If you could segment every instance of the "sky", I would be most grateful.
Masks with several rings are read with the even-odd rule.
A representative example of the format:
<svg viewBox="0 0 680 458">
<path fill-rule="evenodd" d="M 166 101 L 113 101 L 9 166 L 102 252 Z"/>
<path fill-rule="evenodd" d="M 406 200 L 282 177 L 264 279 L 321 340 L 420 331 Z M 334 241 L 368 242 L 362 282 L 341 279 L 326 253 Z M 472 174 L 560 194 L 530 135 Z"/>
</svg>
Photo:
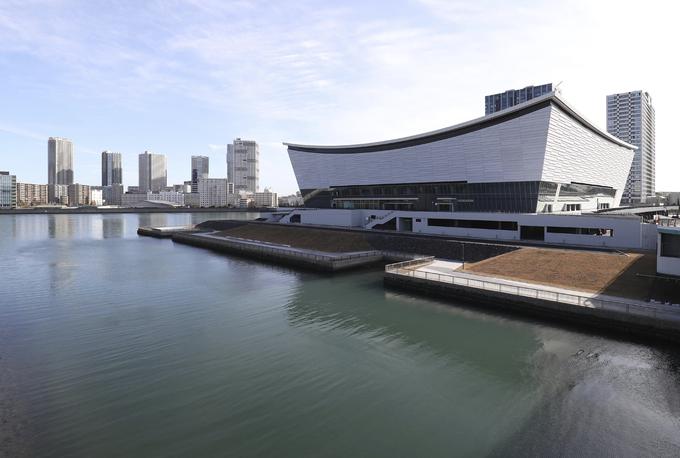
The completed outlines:
<svg viewBox="0 0 680 458">
<path fill-rule="evenodd" d="M 679 7 L 668 1 L 490 1 L 420 0 L 362 1 L 152 0 L 146 1 L 0 0 L 0 170 L 10 170 L 20 182 L 47 183 L 47 137 L 69 137 L 74 143 L 75 181 L 99 186 L 101 150 L 123 152 L 124 185 L 137 185 L 137 155 L 146 150 L 167 155 L 169 185 L 190 179 L 190 155 L 209 155 L 211 177 L 226 177 L 226 145 L 237 137 L 256 140 L 260 145 L 261 188 L 267 186 L 283 195 L 297 191 L 297 184 L 283 142 L 322 144 L 349 144 L 403 137 L 456 124 L 484 115 L 484 95 L 533 84 L 560 83 L 563 98 L 594 123 L 605 128 L 605 95 L 641 89 L 650 92 L 656 112 L 657 190 L 679 190 L 680 150 L 672 138 L 680 122 L 677 47 L 680 42 Z"/>
</svg>

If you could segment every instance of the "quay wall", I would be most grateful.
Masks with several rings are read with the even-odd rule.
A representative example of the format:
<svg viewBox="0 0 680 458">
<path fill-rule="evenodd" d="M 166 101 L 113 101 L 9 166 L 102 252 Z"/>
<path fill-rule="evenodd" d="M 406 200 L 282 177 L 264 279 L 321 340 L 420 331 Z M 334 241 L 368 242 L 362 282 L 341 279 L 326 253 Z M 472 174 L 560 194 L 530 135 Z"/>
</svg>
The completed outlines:
<svg viewBox="0 0 680 458">
<path fill-rule="evenodd" d="M 662 339 L 680 343 L 680 320 L 669 320 L 636 314 L 622 313 L 617 311 L 586 307 L 543 299 L 516 295 L 497 291 L 484 290 L 463 285 L 446 283 L 420 278 L 409 277 L 393 273 L 385 272 L 384 284 L 392 288 L 416 292 L 440 298 L 462 300 L 470 304 L 479 305 L 506 312 L 518 313 L 529 316 L 535 316 L 592 328 L 606 329 L 615 332 Z"/>
<path fill-rule="evenodd" d="M 171 238 L 175 242 L 189 245 L 266 261 L 294 266 L 317 271 L 334 272 L 382 263 L 384 259 L 383 253 L 376 251 L 367 252 L 359 254 L 352 254 L 332 256 L 322 254 L 318 255 L 285 249 L 281 247 L 260 245 L 225 239 L 210 238 L 199 235 L 184 233 L 175 233 Z"/>
</svg>

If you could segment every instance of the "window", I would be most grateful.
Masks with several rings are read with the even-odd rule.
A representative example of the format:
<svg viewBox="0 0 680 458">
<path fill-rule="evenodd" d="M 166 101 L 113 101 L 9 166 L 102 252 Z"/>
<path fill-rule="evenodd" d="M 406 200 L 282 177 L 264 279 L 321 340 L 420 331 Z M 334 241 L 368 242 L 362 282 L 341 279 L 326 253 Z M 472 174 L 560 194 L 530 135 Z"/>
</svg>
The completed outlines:
<svg viewBox="0 0 680 458">
<path fill-rule="evenodd" d="M 581 204 L 565 204 L 564 208 L 566 212 L 567 211 L 580 211 L 581 209 Z"/>
<path fill-rule="evenodd" d="M 680 258 L 680 235 L 666 234 L 661 234 L 661 239 L 660 256 L 665 257 L 669 257 Z"/>
<path fill-rule="evenodd" d="M 546 228 L 548 233 L 564 234 L 581 235 L 587 235 L 598 236 L 613 237 L 613 229 L 603 228 L 587 228 L 565 227 L 550 227 L 550 226 Z"/>
<path fill-rule="evenodd" d="M 443 227 L 453 227 L 475 229 L 503 230 L 512 231 L 517 231 L 518 225 L 516 221 L 496 221 L 474 220 L 461 220 L 451 219 L 429 218 L 427 220 L 428 226 Z"/>
</svg>

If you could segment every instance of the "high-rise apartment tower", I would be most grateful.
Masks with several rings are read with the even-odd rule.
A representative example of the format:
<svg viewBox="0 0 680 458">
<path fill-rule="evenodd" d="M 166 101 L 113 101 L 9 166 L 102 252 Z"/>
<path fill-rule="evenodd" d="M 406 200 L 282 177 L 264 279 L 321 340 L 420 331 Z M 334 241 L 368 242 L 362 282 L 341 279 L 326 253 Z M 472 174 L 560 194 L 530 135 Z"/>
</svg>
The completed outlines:
<svg viewBox="0 0 680 458">
<path fill-rule="evenodd" d="M 655 113 L 649 93 L 640 90 L 623 93 L 607 95 L 607 132 L 614 136 L 637 147 L 623 194 L 622 203 L 627 204 L 637 204 L 644 203 L 655 195 Z"/>
<path fill-rule="evenodd" d="M 191 156 L 191 192 L 195 193 L 199 192 L 198 186 L 199 180 L 209 178 L 209 157 L 205 156 Z"/>
<path fill-rule="evenodd" d="M 485 96 L 485 115 L 488 115 L 541 96 L 549 93 L 553 91 L 552 83 L 533 86 L 528 86 L 522 89 L 514 90 L 515 89 L 508 90 L 502 93 L 494 94 Z"/>
<path fill-rule="evenodd" d="M 58 137 L 50 137 L 48 140 L 48 200 L 53 203 L 55 199 L 54 185 L 68 185 L 73 184 L 74 180 L 73 159 L 73 144 L 69 139 Z"/>
<path fill-rule="evenodd" d="M 259 146 L 256 141 L 244 140 L 237 138 L 228 146 L 227 157 L 227 181 L 234 184 L 234 192 L 239 194 L 239 191 L 257 192 L 259 189 Z"/>
<path fill-rule="evenodd" d="M 101 186 L 110 186 L 116 184 L 123 184 L 122 175 L 122 157 L 121 153 L 115 153 L 107 150 L 102 152 L 101 156 L 102 164 L 102 177 Z"/>
<path fill-rule="evenodd" d="M 167 187 L 167 164 L 165 155 L 153 153 L 146 151 L 139 155 L 139 193 L 154 192 L 159 192 L 163 190 Z"/>
</svg>

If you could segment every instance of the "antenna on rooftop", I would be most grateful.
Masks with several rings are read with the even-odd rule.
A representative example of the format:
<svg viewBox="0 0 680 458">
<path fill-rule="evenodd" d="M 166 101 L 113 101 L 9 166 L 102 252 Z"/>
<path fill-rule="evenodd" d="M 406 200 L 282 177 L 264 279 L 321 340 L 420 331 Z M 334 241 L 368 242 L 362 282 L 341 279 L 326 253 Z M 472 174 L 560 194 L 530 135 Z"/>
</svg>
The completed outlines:
<svg viewBox="0 0 680 458">
<path fill-rule="evenodd" d="M 561 91 L 560 86 L 563 82 L 564 81 L 560 81 L 555 87 L 554 90 L 553 90 L 556 95 L 561 95 Z"/>
</svg>

